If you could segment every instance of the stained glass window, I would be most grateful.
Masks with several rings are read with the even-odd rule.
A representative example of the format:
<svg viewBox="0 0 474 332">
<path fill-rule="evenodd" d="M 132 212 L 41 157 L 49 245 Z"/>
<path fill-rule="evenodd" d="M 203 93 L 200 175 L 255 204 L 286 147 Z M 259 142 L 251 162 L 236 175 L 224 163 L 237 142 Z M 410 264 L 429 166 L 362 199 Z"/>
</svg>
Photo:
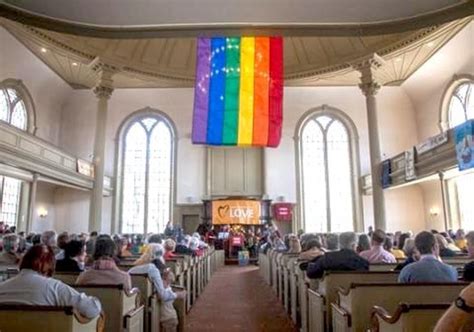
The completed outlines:
<svg viewBox="0 0 474 332">
<path fill-rule="evenodd" d="M 27 130 L 28 122 L 28 116 L 27 109 L 20 93 L 11 87 L 2 87 L 0 84 L 0 120 L 5 122 L 21 130 Z M 21 191 L 21 181 L 13 178 L 0 176 L 0 220 L 11 226 L 13 226 L 17 224 Z"/>
<path fill-rule="evenodd" d="M 156 233 L 163 232 L 166 225 L 170 218 L 171 210 L 172 157 L 173 151 L 172 132 L 168 124 L 160 116 L 150 116 L 144 118 L 140 118 L 131 125 L 124 135 L 122 212 L 121 217 L 122 233 Z"/>
<path fill-rule="evenodd" d="M 449 127 L 452 128 L 470 119 L 474 119 L 474 97 L 471 95 L 474 88 L 474 82 L 470 81 L 469 82 L 465 82 L 456 87 L 449 102 L 448 115 Z M 459 213 L 461 226 L 472 231 L 474 228 L 474 206 L 472 203 L 472 198 L 474 195 L 474 173 L 468 173 L 455 178 Z"/>
<path fill-rule="evenodd" d="M 340 120 L 327 115 L 315 116 L 307 122 L 302 130 L 301 145 L 303 215 L 306 232 L 338 232 L 352 230 L 354 229 L 352 175 L 352 166 L 349 134 L 347 128 Z"/>
</svg>

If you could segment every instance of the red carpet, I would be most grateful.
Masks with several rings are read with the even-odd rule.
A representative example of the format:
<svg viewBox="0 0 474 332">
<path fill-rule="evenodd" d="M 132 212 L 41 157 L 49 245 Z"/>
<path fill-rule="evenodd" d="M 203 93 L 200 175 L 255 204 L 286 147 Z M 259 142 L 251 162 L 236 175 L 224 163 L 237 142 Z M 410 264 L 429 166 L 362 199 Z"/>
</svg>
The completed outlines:
<svg viewBox="0 0 474 332">
<path fill-rule="evenodd" d="M 251 332 L 275 331 L 280 332 L 297 332 L 289 316 L 285 313 L 284 308 L 271 289 L 260 276 L 256 266 L 241 267 L 237 266 L 225 266 L 215 273 L 187 317 L 186 331 L 193 332 L 211 332 L 215 331 L 234 332 L 240 331 Z"/>
</svg>

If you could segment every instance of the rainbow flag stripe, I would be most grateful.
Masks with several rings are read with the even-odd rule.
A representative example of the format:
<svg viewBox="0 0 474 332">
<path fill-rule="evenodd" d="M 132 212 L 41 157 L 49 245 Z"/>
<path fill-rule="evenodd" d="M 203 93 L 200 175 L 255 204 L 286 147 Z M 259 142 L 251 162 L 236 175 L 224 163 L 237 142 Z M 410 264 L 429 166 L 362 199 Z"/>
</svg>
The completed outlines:
<svg viewBox="0 0 474 332">
<path fill-rule="evenodd" d="M 278 147 L 281 138 L 282 118 L 283 84 L 283 42 L 281 37 L 233 37 L 229 38 L 218 37 L 214 38 L 199 38 L 197 44 L 197 59 L 192 138 L 193 144 Z"/>
</svg>

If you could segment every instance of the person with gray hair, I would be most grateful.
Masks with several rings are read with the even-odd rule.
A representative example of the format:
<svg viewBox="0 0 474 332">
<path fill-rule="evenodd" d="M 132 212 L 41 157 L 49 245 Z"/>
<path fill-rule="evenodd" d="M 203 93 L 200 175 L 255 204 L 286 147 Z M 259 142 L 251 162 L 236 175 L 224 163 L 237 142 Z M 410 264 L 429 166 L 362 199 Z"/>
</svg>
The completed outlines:
<svg viewBox="0 0 474 332">
<path fill-rule="evenodd" d="M 44 231 L 41 235 L 41 243 L 51 247 L 56 255 L 60 252 L 60 248 L 57 245 L 57 234 L 55 231 L 51 230 L 49 231 Z"/>
<path fill-rule="evenodd" d="M 463 274 L 463 279 L 466 281 L 474 281 L 474 261 L 472 261 L 464 265 Z M 470 231 L 465 237 L 467 244 L 468 257 L 471 259 L 474 259 L 474 231 Z"/>
<path fill-rule="evenodd" d="M 8 234 L 3 237 L 3 251 L 0 255 L 0 264 L 3 265 L 15 265 L 19 262 L 20 258 L 17 252 L 18 250 L 19 242 L 19 238 L 17 235 L 13 234 Z"/>
<path fill-rule="evenodd" d="M 307 271 L 307 276 L 312 279 L 321 278 L 325 271 L 368 271 L 369 267 L 369 262 L 356 253 L 356 249 L 358 242 L 358 237 L 356 233 L 352 232 L 344 232 L 339 235 L 339 244 L 341 249 L 337 251 L 328 252 L 323 255 L 318 257 L 310 263 L 308 264 Z"/>
<path fill-rule="evenodd" d="M 335 251 L 340 249 L 340 239 L 338 234 L 336 233 L 328 233 L 326 239 L 326 247 L 328 251 Z"/>
</svg>

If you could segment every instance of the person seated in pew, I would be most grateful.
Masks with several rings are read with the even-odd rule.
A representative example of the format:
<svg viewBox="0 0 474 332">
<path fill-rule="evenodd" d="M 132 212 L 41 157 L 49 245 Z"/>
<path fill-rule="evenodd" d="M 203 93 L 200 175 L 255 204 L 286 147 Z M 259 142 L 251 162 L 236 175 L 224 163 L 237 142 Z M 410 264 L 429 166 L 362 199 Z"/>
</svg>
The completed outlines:
<svg viewBox="0 0 474 332">
<path fill-rule="evenodd" d="M 383 246 L 385 250 L 389 252 L 397 259 L 404 259 L 406 258 L 405 253 L 401 250 L 397 248 L 394 248 L 393 245 L 392 239 L 389 237 L 387 237 L 384 242 L 384 244 Z"/>
<path fill-rule="evenodd" d="M 462 290 L 454 302 L 439 320 L 436 325 L 433 331 L 436 332 L 449 332 L 470 331 L 474 331 L 474 283 L 472 283 Z"/>
<path fill-rule="evenodd" d="M 455 245 L 459 248 L 464 252 L 467 252 L 467 241 L 465 237 L 465 233 L 464 229 L 458 229 L 455 236 Z"/>
<path fill-rule="evenodd" d="M 84 242 L 76 240 L 70 240 L 66 245 L 64 249 L 64 259 L 58 260 L 56 262 L 56 272 L 81 272 L 84 270 L 85 258 L 86 255 Z"/>
<path fill-rule="evenodd" d="M 177 312 L 173 305 L 174 299 L 169 301 L 162 301 L 160 316 L 160 322 L 162 326 L 164 332 L 177 332 L 178 322 L 179 324 Z M 160 273 L 163 281 L 163 285 L 166 291 L 172 291 L 171 286 L 175 282 L 175 277 L 171 269 L 163 265 L 164 268 L 160 268 Z"/>
<path fill-rule="evenodd" d="M 191 240 L 191 236 L 187 235 L 185 236 L 184 236 L 181 242 L 176 244 L 175 251 L 176 254 L 180 254 L 194 256 L 194 251 L 189 248 L 190 240 Z"/>
<path fill-rule="evenodd" d="M 165 240 L 164 245 L 165 252 L 164 255 L 164 259 L 167 260 L 173 259 L 176 256 L 174 252 L 176 247 L 176 243 L 173 239 L 169 238 Z"/>
<path fill-rule="evenodd" d="M 456 253 L 452 250 L 448 248 L 448 243 L 446 239 L 443 235 L 439 234 L 435 234 L 436 240 L 438 244 L 439 248 L 439 255 L 441 258 L 446 257 L 452 257 L 456 256 Z"/>
<path fill-rule="evenodd" d="M 293 234 L 291 234 L 289 235 L 288 244 L 288 249 L 287 253 L 292 254 L 297 254 L 301 253 L 301 245 L 299 240 L 297 236 Z"/>
<path fill-rule="evenodd" d="M 325 240 L 326 245 L 325 246 L 328 252 L 329 251 L 336 251 L 340 249 L 340 245 L 339 240 L 340 242 L 339 235 L 336 233 L 330 233 L 326 235 Z"/>
<path fill-rule="evenodd" d="M 62 232 L 64 233 L 59 234 L 57 238 L 57 244 L 59 251 L 56 255 L 56 260 L 60 260 L 64 258 L 64 251 L 66 244 L 70 241 L 70 237 L 68 233 L 69 232 Z"/>
<path fill-rule="evenodd" d="M 99 315 L 101 311 L 101 304 L 97 298 L 87 296 L 83 293 L 79 292 L 58 280 L 50 277 L 54 274 L 55 264 L 55 254 L 51 247 L 42 244 L 38 244 L 29 249 L 23 258 L 19 267 L 20 271 L 18 275 L 0 284 L 0 303 L 5 304 L 18 304 L 48 306 L 72 306 L 82 315 L 88 318 L 93 318 Z"/>
<path fill-rule="evenodd" d="M 116 242 L 117 250 L 117 254 L 116 256 L 120 259 L 127 257 L 133 256 L 131 252 L 128 249 L 129 245 L 129 241 L 127 237 L 123 236 L 118 236 L 117 234 L 117 237 L 113 240 Z"/>
<path fill-rule="evenodd" d="M 304 271 L 307 269 L 309 262 L 314 260 L 325 253 L 318 238 L 315 234 L 311 234 L 313 238 L 309 239 L 305 239 L 304 243 L 302 247 L 302 251 L 297 259 L 304 262 L 299 264 L 300 269 Z"/>
<path fill-rule="evenodd" d="M 455 268 L 440 261 L 439 256 L 439 247 L 434 234 L 430 232 L 424 231 L 416 235 L 415 240 L 415 246 L 420 255 L 420 260 L 404 267 L 401 271 L 398 280 L 401 283 L 412 283 L 435 282 L 457 282 L 458 273 Z"/>
<path fill-rule="evenodd" d="M 19 239 L 17 235 L 13 234 L 8 234 L 3 237 L 3 250 L 0 256 L 0 265 L 17 265 L 20 260 L 20 256 L 18 253 Z"/>
<path fill-rule="evenodd" d="M 57 234 L 55 231 L 49 230 L 51 231 L 44 231 L 41 235 L 41 243 L 51 247 L 56 255 L 59 254 L 60 250 L 60 249 L 57 245 Z"/>
<path fill-rule="evenodd" d="M 358 245 L 356 250 L 359 254 L 360 253 L 364 251 L 370 250 L 370 238 L 367 234 L 363 233 L 361 234 L 359 234 L 358 243 Z"/>
<path fill-rule="evenodd" d="M 409 238 L 405 240 L 404 239 L 404 244 L 403 251 L 407 257 L 405 261 L 397 265 L 394 270 L 396 271 L 400 271 L 401 270 L 406 266 L 419 260 L 419 254 L 415 246 L 415 242 L 413 238 Z"/>
<path fill-rule="evenodd" d="M 393 254 L 384 249 L 383 246 L 386 236 L 385 232 L 379 229 L 378 229 L 373 232 L 371 239 L 371 249 L 361 252 L 360 256 L 364 258 L 372 264 L 381 263 L 396 263 L 396 260 Z"/>
<path fill-rule="evenodd" d="M 92 267 L 88 270 L 81 273 L 76 281 L 76 285 L 81 285 L 92 284 L 97 285 L 106 284 L 123 285 L 125 290 L 129 291 L 131 288 L 131 279 L 129 274 L 119 269 L 116 264 L 114 257 L 116 253 L 116 246 L 114 241 L 108 236 L 101 235 L 96 239 L 95 244 Z"/>
<path fill-rule="evenodd" d="M 136 274 L 148 274 L 148 276 L 153 283 L 161 301 L 173 301 L 177 298 L 185 298 L 187 292 L 174 292 L 170 289 L 165 289 L 160 273 L 159 268 L 166 264 L 163 257 L 164 253 L 164 249 L 161 244 L 153 243 L 147 247 L 146 252 L 133 264 L 136 265 L 127 272 L 131 275 Z"/>
<path fill-rule="evenodd" d="M 345 232 L 340 234 L 339 239 L 340 250 L 338 251 L 328 252 L 323 255 L 316 258 L 311 262 L 308 265 L 306 274 L 308 278 L 312 279 L 321 278 L 325 271 L 369 271 L 369 262 L 356 253 L 356 249 L 358 241 L 358 237 L 356 233 L 352 232 Z"/>
<path fill-rule="evenodd" d="M 468 258 L 473 259 L 474 259 L 474 231 L 470 231 L 466 236 L 466 247 L 468 255 Z M 472 261 L 464 265 L 463 274 L 463 279 L 466 281 L 474 281 L 474 261 Z"/>
</svg>

